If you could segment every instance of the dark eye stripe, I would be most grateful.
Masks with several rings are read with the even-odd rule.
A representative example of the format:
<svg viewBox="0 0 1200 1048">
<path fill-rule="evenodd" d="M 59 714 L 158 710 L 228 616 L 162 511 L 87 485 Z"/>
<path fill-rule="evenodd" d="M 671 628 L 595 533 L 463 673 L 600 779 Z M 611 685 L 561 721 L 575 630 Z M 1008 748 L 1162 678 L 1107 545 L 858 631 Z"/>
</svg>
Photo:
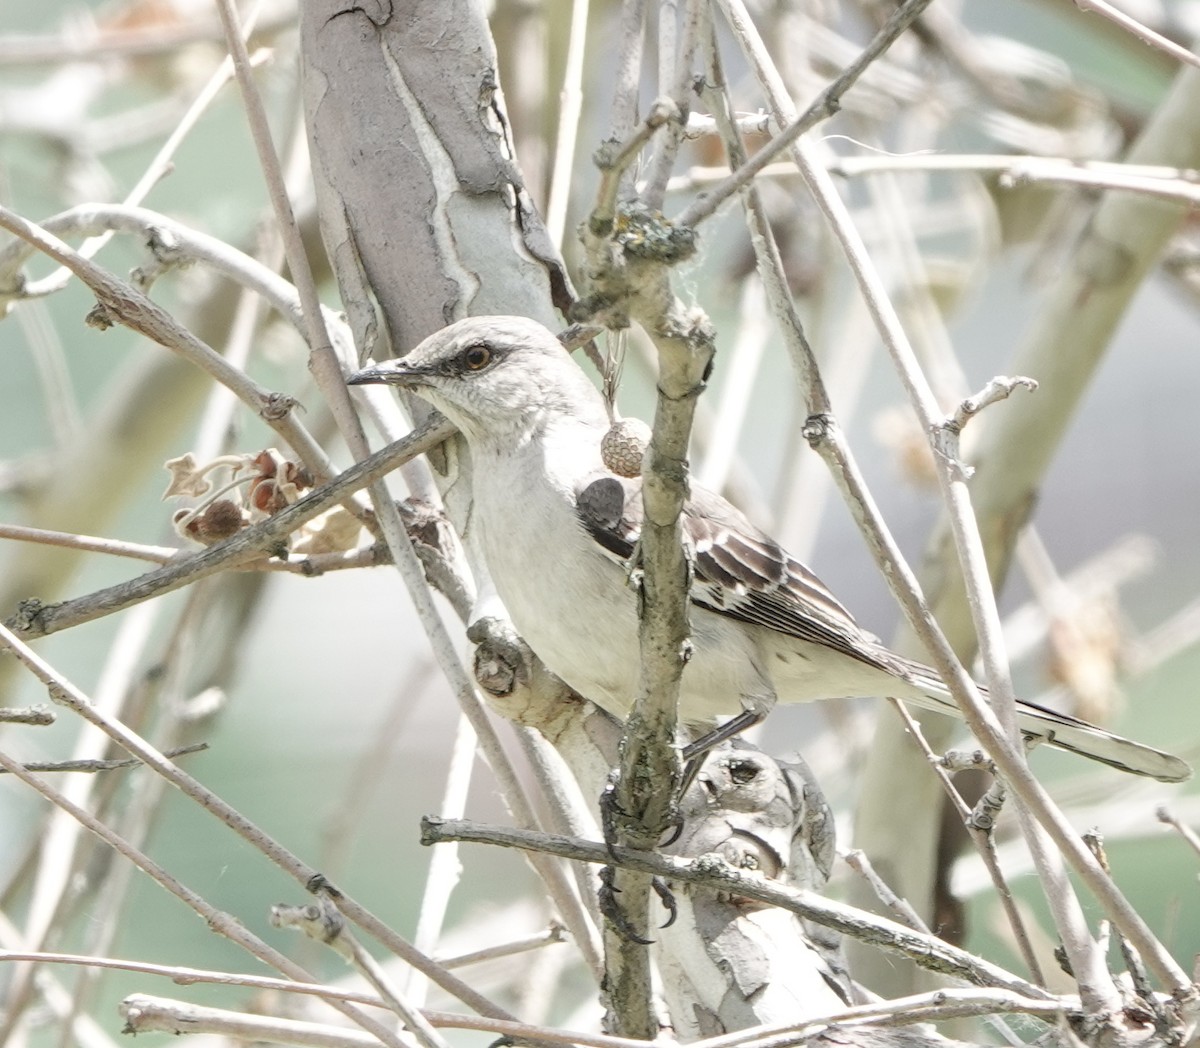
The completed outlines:
<svg viewBox="0 0 1200 1048">
<path fill-rule="evenodd" d="M 438 373 L 447 377 L 459 377 L 482 373 L 507 356 L 507 348 L 487 342 L 472 342 L 461 349 L 453 356 L 433 365 Z"/>
</svg>

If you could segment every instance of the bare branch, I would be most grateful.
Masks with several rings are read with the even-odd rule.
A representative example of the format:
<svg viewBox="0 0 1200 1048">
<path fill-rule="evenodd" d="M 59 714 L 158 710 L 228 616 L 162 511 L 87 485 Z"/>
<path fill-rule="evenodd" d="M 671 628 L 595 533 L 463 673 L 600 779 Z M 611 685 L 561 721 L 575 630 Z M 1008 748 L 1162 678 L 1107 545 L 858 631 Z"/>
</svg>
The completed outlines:
<svg viewBox="0 0 1200 1048">
<path fill-rule="evenodd" d="M 903 955 L 928 969 L 954 975 L 977 985 L 1001 987 L 1038 999 L 1051 999 L 1047 991 L 939 939 L 827 899 L 813 892 L 782 886 L 753 873 L 737 870 L 713 854 L 688 861 L 622 847 L 614 847 L 548 834 L 540 834 L 467 822 L 447 822 L 427 816 L 422 821 L 422 843 L 428 845 L 454 840 L 539 850 L 599 865 L 615 861 L 625 867 L 665 879 L 695 885 L 776 906 L 860 940 Z"/>
<path fill-rule="evenodd" d="M 56 718 L 52 710 L 42 704 L 28 707 L 0 707 L 0 723 L 13 723 L 34 726 L 47 726 L 55 723 Z"/>
<path fill-rule="evenodd" d="M 365 950 L 345 925 L 345 919 L 328 898 L 319 893 L 316 903 L 303 906 L 274 905 L 271 909 L 271 922 L 275 927 L 296 929 L 332 949 L 348 961 L 378 994 L 380 998 L 401 1020 L 423 1048 L 449 1048 L 448 1044 L 394 985 L 382 968 Z"/>
<path fill-rule="evenodd" d="M 23 766 L 27 771 L 35 773 L 96 773 L 106 771 L 139 767 L 142 762 L 132 759 L 88 759 L 36 762 L 24 762 Z M 164 756 L 173 759 L 178 757 L 208 750 L 208 743 L 197 743 L 164 751 Z M 7 774 L 6 770 L 0 769 L 0 774 Z"/>
<path fill-rule="evenodd" d="M 322 891 L 336 900 L 339 910 L 444 989 L 485 1014 L 507 1019 L 512 1017 L 420 953 L 350 897 L 332 889 L 322 876 L 270 836 L 123 724 L 108 717 L 5 627 L 0 626 L 0 641 L 50 689 L 52 698 L 81 716 L 182 791 L 310 891 Z M 27 772 L 18 763 L 0 754 L 0 765 L 48 797 L 92 831 L 121 851 L 125 846 L 110 829 Z M 152 868 L 174 886 L 174 880 L 143 856 L 129 855 L 143 869 Z M 204 902 L 181 887 L 172 890 L 191 905 L 204 906 Z M 219 918 L 204 911 L 210 923 Z"/>
<path fill-rule="evenodd" d="M 233 917 L 219 911 L 139 850 L 132 847 L 100 821 L 23 767 L 4 753 L 0 751 L 0 767 L 19 778 L 137 866 L 157 882 L 203 917 L 211 929 L 222 934 L 261 960 L 292 978 L 311 983 L 315 981 L 304 969 L 254 935 Z M 352 1021 L 392 1048 L 406 1048 L 402 1042 L 384 1026 L 346 1002 L 335 1001 L 330 1003 Z"/>
<path fill-rule="evenodd" d="M 74 272 L 99 298 L 102 315 L 95 321 L 103 326 L 119 322 L 186 358 L 233 391 L 252 411 L 280 434 L 304 461 L 314 475 L 324 480 L 332 476 L 332 468 L 324 451 L 294 416 L 292 398 L 264 389 L 226 361 L 143 293 L 82 257 L 62 241 L 5 208 L 0 208 L 0 226 L 27 241 Z"/>
<path fill-rule="evenodd" d="M 675 219 L 680 226 L 692 228 L 716 212 L 723 203 L 754 179 L 770 161 L 795 144 L 802 135 L 839 110 L 841 96 L 849 90 L 867 68 L 881 55 L 911 26 L 931 0 L 906 0 L 891 15 L 877 34 L 852 65 L 826 87 L 817 100 L 801 115 L 792 119 L 781 132 L 716 186 L 702 195 Z M 744 33 L 749 21 L 743 8 L 722 0 L 721 7 L 736 33 Z"/>
<path fill-rule="evenodd" d="M 1119 26 L 1140 41 L 1161 51 L 1177 61 L 1189 65 L 1200 67 L 1200 57 L 1127 14 L 1105 0 L 1074 0 L 1075 6 L 1085 13 L 1095 13 Z"/>
<path fill-rule="evenodd" d="M 134 579 L 74 600 L 48 605 L 28 601 L 8 622 L 17 631 L 28 636 L 45 635 L 119 611 L 163 593 L 170 592 L 222 570 L 229 570 L 254 559 L 278 555 L 285 547 L 286 537 L 305 523 L 413 457 L 443 442 L 455 430 L 443 419 L 434 415 L 421 427 L 340 474 L 336 480 L 305 495 L 285 509 L 219 543 Z"/>
</svg>

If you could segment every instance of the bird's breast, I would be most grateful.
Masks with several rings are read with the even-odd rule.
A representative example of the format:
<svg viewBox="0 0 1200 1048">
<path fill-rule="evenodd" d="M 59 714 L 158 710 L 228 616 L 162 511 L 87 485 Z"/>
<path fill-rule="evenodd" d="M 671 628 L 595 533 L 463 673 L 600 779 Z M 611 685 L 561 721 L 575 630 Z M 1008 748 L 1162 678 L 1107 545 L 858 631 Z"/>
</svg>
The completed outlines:
<svg viewBox="0 0 1200 1048">
<path fill-rule="evenodd" d="M 638 673 L 638 626 L 635 593 L 626 585 L 623 570 L 598 547 L 575 515 L 573 491 L 529 469 L 495 469 L 476 478 L 473 526 L 477 528 L 491 578 L 518 632 L 548 668 L 573 688 L 616 715 L 625 717 L 631 705 Z"/>
<path fill-rule="evenodd" d="M 618 717 L 627 717 L 637 693 L 640 657 L 636 593 L 627 582 L 627 571 L 592 538 L 575 512 L 575 478 L 570 472 L 548 469 L 545 460 L 507 456 L 496 461 L 476 459 L 472 527 L 476 529 L 492 581 L 519 633 L 548 668 L 575 690 Z M 730 618 L 692 606 L 691 621 L 694 652 L 681 680 L 681 717 L 686 722 L 700 724 L 750 708 L 765 710 L 774 702 L 774 690 L 760 669 L 755 634 Z"/>
</svg>

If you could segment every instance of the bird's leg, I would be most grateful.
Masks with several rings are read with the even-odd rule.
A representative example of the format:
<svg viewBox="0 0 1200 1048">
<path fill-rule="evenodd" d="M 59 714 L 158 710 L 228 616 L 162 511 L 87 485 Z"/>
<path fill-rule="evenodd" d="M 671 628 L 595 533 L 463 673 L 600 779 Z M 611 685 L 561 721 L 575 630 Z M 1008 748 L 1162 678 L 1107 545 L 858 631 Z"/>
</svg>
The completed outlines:
<svg viewBox="0 0 1200 1048">
<path fill-rule="evenodd" d="M 602 835 L 609 856 L 616 861 L 615 849 L 618 835 L 618 820 L 622 817 L 627 817 L 627 813 L 621 809 L 616 799 L 617 778 L 619 773 L 614 769 L 609 774 L 599 801 Z"/>
<path fill-rule="evenodd" d="M 708 753 L 713 749 L 761 722 L 766 716 L 766 712 L 747 709 L 712 731 L 684 747 L 681 754 L 684 761 L 684 767 L 677 796 L 682 797 L 693 783 Z M 661 847 L 670 847 L 679 839 L 684 827 L 683 817 L 679 816 L 668 839 L 662 843 Z"/>
<path fill-rule="evenodd" d="M 622 819 L 631 819 L 630 815 L 617 801 L 617 781 L 620 773 L 615 768 L 610 774 L 600 797 L 599 805 L 603 838 L 610 855 L 615 859 L 614 848 L 618 838 L 620 828 L 618 824 Z M 677 841 L 683 829 L 683 820 L 676 803 L 673 807 L 673 814 L 668 838 L 660 843 L 658 847 L 669 847 Z M 695 770 L 688 776 L 689 765 L 685 766 L 682 788 L 678 791 L 680 797 L 694 777 Z"/>
<path fill-rule="evenodd" d="M 746 709 L 720 726 L 685 747 L 682 752 L 683 759 L 689 762 L 701 758 L 716 746 L 744 732 L 762 721 L 766 715 L 764 710 Z"/>
</svg>

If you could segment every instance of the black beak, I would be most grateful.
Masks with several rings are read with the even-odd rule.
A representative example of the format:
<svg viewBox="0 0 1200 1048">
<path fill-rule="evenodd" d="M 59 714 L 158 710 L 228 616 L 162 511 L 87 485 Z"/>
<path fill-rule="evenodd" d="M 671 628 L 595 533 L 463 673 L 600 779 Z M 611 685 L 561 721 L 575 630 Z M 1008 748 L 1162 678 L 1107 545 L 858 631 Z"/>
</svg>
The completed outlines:
<svg viewBox="0 0 1200 1048">
<path fill-rule="evenodd" d="M 378 384 L 406 385 L 411 384 L 416 374 L 413 370 L 405 365 L 403 361 L 395 360 L 382 364 L 362 369 L 349 375 L 346 380 L 348 385 Z"/>
</svg>

